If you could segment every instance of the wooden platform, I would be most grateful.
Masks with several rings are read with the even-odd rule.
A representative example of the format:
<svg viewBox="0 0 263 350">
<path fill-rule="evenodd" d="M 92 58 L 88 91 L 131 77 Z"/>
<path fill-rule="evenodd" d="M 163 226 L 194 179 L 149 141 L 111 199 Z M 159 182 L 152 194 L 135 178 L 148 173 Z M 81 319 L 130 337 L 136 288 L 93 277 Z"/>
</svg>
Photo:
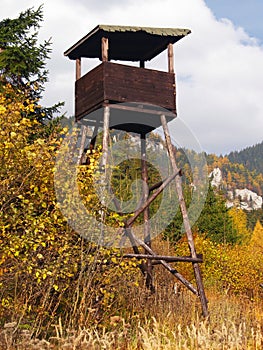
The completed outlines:
<svg viewBox="0 0 263 350">
<path fill-rule="evenodd" d="M 140 68 L 132 66 L 122 65 L 110 62 L 102 62 L 101 64 L 76 81 L 75 86 L 76 97 L 75 104 L 75 115 L 78 120 L 101 107 L 105 104 L 109 104 L 137 102 L 138 103 L 157 106 L 169 111 L 175 116 L 176 112 L 175 93 L 175 75 L 172 73 Z M 133 124 L 139 121 L 133 120 L 132 113 L 123 113 L 123 123 L 128 123 Z M 155 127 L 160 126 L 160 120 L 159 115 L 156 115 L 156 120 Z M 148 117 L 146 112 L 144 118 Z M 145 119 L 145 124 L 147 124 L 147 119 Z M 119 118 L 118 123 L 122 122 Z"/>
</svg>

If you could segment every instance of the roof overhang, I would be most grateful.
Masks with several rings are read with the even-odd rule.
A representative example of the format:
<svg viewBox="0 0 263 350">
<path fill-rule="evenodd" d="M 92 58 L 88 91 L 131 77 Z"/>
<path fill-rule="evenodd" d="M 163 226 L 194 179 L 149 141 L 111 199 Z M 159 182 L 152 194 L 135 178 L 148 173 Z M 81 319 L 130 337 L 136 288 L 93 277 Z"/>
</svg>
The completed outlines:
<svg viewBox="0 0 263 350">
<path fill-rule="evenodd" d="M 65 52 L 64 55 L 69 57 L 71 59 L 77 59 L 82 57 L 93 58 L 101 58 L 101 39 L 104 37 L 109 39 L 109 49 L 108 54 L 109 60 L 140 61 L 147 61 L 152 59 L 166 49 L 168 44 L 173 44 L 192 32 L 188 29 L 174 28 L 161 28 L 143 27 L 123 26 L 99 25 Z"/>
</svg>

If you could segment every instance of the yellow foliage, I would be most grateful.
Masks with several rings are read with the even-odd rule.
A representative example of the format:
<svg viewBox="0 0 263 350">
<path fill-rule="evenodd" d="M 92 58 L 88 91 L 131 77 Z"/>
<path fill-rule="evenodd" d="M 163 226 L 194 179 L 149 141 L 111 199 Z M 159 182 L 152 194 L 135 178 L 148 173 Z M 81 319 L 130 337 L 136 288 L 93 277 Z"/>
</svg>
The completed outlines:
<svg viewBox="0 0 263 350">
<path fill-rule="evenodd" d="M 261 251 L 262 254 L 263 252 L 263 227 L 260 222 L 259 220 L 257 221 L 252 234 L 250 242 L 250 246 L 256 249 Z"/>
<path fill-rule="evenodd" d="M 258 294 L 261 288 L 260 285 L 263 279 L 263 267 L 262 254 L 257 251 L 250 245 L 235 245 L 217 244 L 200 235 L 195 238 L 197 253 L 203 254 L 204 263 L 200 264 L 205 285 L 206 286 L 214 286 L 221 290 L 237 293 L 245 293 L 252 297 Z M 180 263 L 179 271 L 194 283 L 194 277 L 192 269 L 184 263 Z M 178 243 L 176 250 L 176 255 L 189 255 L 188 245 L 186 241 L 183 241 Z"/>
<path fill-rule="evenodd" d="M 237 230 L 237 233 L 239 237 L 239 241 L 242 243 L 248 243 L 249 240 L 251 235 L 250 231 L 247 228 L 247 217 L 244 211 L 236 207 L 232 207 L 228 212 L 229 216 L 232 218 L 233 225 L 235 230 Z"/>
<path fill-rule="evenodd" d="M 27 118 L 29 112 L 32 119 L 33 102 L 23 93 L 16 93 L 9 85 L 0 94 L 0 132 L 1 136 L 0 151 L 1 168 L 0 173 L 0 282 L 0 291 L 2 307 L 0 311 L 0 321 L 28 319 L 39 329 L 45 324 L 59 318 L 60 314 L 67 315 L 69 323 L 82 317 L 82 324 L 86 323 L 88 307 L 97 307 L 99 320 L 100 310 L 107 310 L 119 293 L 114 284 L 127 271 L 127 288 L 137 275 L 137 267 L 123 261 L 118 253 L 114 250 L 103 248 L 84 240 L 69 227 L 58 206 L 54 186 L 54 170 L 56 154 L 62 142 L 61 135 L 68 129 L 55 131 L 48 138 L 39 137 L 42 126 L 34 120 Z M 97 165 L 98 153 L 90 154 L 92 167 L 80 167 L 78 180 L 80 189 L 86 204 L 91 203 L 97 213 L 101 208 L 91 187 L 91 178 Z M 116 225 L 118 218 L 112 217 L 111 221 Z"/>
</svg>

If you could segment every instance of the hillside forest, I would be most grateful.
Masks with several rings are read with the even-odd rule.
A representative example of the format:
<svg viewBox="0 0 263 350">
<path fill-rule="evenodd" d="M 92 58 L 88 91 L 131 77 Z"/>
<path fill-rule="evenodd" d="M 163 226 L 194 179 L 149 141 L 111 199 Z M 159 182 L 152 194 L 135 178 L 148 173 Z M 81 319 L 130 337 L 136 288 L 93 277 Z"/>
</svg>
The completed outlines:
<svg viewBox="0 0 263 350">
<path fill-rule="evenodd" d="M 64 159 L 58 165 L 58 155 L 63 147 L 72 123 L 69 119 L 59 115 L 62 102 L 50 107 L 42 106 L 41 99 L 48 76 L 46 66 L 51 50 L 51 41 L 38 42 L 38 34 L 43 18 L 43 7 L 27 9 L 14 19 L 5 19 L 0 22 L 0 162 L 0 349 L 195 349 L 261 349 L 263 342 L 263 309 L 262 305 L 263 261 L 263 209 L 243 210 L 236 201 L 232 206 L 227 206 L 227 194 L 229 190 L 246 189 L 262 197 L 263 193 L 262 154 L 263 143 L 222 156 L 204 154 L 207 164 L 206 171 L 208 175 L 217 167 L 223 175 L 219 186 L 213 186 L 211 176 L 207 177 L 206 194 L 202 209 L 192 226 L 197 252 L 203 255 L 201 268 L 204 285 L 209 303 L 210 319 L 202 319 L 199 298 L 193 295 L 163 270 L 160 265 L 154 266 L 155 294 L 145 287 L 145 278 L 140 268 L 145 261 L 125 258 L 126 250 L 99 245 L 95 240 L 78 233 L 63 214 L 63 208 L 73 203 L 72 209 L 77 208 L 75 193 L 69 180 L 71 174 L 66 172 L 56 173 L 58 166 L 63 167 Z M 97 227 L 85 222 L 90 234 L 95 234 L 100 227 L 100 220 L 104 220 L 112 228 L 122 227 L 132 213 L 124 215 L 104 207 L 93 185 L 100 174 L 101 145 L 98 137 L 96 147 L 86 153 L 90 162 L 78 166 L 76 172 L 77 190 L 87 211 L 96 219 Z M 161 254 L 177 256 L 189 256 L 189 250 L 182 225 L 181 212 L 167 205 L 163 211 L 174 213 L 168 226 L 151 242 L 155 250 Z M 117 197 L 124 202 L 132 197 L 132 187 L 140 177 L 140 161 L 124 161 L 113 169 L 112 186 Z M 183 169 L 183 191 L 188 207 L 194 195 L 193 181 L 198 170 L 192 169 L 188 161 L 190 152 L 193 159 L 200 156 L 193 151 L 174 147 L 178 167 Z M 174 267 L 194 285 L 195 279 L 191 263 L 176 262 Z M 154 184 L 160 180 L 160 174 L 149 164 L 149 184 Z M 57 184 L 67 190 L 67 194 L 58 201 L 54 180 L 55 175 Z M 158 135 L 153 134 L 149 136 L 149 144 L 165 144 Z M 160 199 L 150 205 L 150 216 L 159 211 Z M 134 225 L 140 225 L 144 218 L 140 214 Z M 122 133 L 118 137 L 126 140 L 129 136 Z M 152 148 L 149 157 L 154 157 L 156 149 Z"/>
</svg>

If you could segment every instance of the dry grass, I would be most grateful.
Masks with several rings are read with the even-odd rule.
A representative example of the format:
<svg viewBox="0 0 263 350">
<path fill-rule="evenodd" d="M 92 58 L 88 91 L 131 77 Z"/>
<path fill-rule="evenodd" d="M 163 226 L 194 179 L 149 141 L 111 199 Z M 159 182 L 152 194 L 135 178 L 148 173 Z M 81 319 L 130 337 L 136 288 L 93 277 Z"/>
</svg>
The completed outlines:
<svg viewBox="0 0 263 350">
<path fill-rule="evenodd" d="M 36 321 L 30 323 L 18 318 L 11 319 L 15 322 L 5 324 L 0 331 L 0 350 L 57 350 L 61 349 L 70 350 L 98 350 L 102 349 L 115 350 L 224 350 L 258 350 L 263 349 L 263 314 L 262 295 L 257 295 L 252 299 L 245 295 L 241 296 L 229 295 L 227 291 L 220 291 L 206 288 L 209 305 L 210 315 L 209 319 L 202 319 L 200 301 L 190 292 L 182 287 L 177 294 L 173 293 L 175 280 L 160 266 L 155 266 L 154 271 L 156 293 L 150 294 L 143 286 L 143 280 L 140 287 L 131 283 L 127 285 L 128 274 L 115 280 L 115 287 L 118 292 L 112 303 L 107 306 L 97 319 L 96 310 L 90 307 L 91 293 L 81 293 L 82 290 L 77 290 L 82 299 L 71 318 L 58 315 L 55 324 L 42 327 L 40 333 Z M 168 255 L 170 248 L 167 242 L 154 242 L 156 250 Z M 71 301 L 74 306 L 74 297 Z"/>
<path fill-rule="evenodd" d="M 213 292 L 209 292 L 210 306 L 210 318 L 205 320 L 200 317 L 199 304 L 190 293 L 186 292 L 177 297 L 177 303 L 171 302 L 169 306 L 170 312 L 164 304 L 162 311 L 156 296 L 154 300 L 150 298 L 145 303 L 145 312 L 149 307 L 148 303 L 152 305 L 154 313 L 159 307 L 159 313 L 150 317 L 145 316 L 144 320 L 135 315 L 125 317 L 116 315 L 108 318 L 107 326 L 86 329 L 72 330 L 64 329 L 63 323 L 60 319 L 59 324 L 53 326 L 55 331 L 53 336 L 46 339 L 32 339 L 29 331 L 17 329 L 15 324 L 7 324 L 0 333 L 1 349 L 12 350 L 69 349 L 67 350 L 82 349 L 97 350 L 101 349 L 118 350 L 191 350 L 195 349 L 202 350 L 227 350 L 263 349 L 263 308 L 261 304 L 261 300 L 251 301 L 233 296 L 227 296 Z"/>
</svg>

